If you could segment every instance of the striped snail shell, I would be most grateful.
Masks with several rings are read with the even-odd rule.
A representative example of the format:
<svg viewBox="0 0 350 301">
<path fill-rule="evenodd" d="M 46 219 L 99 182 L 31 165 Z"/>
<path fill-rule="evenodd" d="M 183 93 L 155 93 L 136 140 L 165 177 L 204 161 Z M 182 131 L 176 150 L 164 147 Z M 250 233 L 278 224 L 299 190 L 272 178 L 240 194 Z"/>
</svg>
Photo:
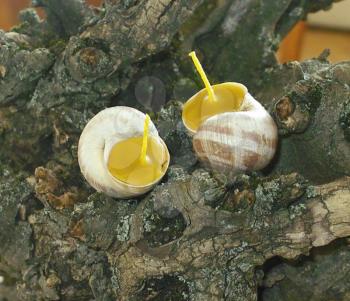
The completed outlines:
<svg viewBox="0 0 350 301">
<path fill-rule="evenodd" d="M 247 92 L 238 111 L 222 113 L 209 118 L 202 123 L 193 138 L 193 143 L 194 149 L 200 161 L 209 167 L 222 172 L 230 176 L 234 176 L 240 172 L 260 170 L 267 166 L 274 156 L 277 147 L 278 135 L 276 124 L 264 107 Z"/>
<path fill-rule="evenodd" d="M 78 149 L 78 159 L 81 171 L 88 183 L 98 191 L 117 198 L 127 198 L 141 195 L 149 191 L 159 182 L 166 172 L 170 161 L 170 156 L 167 148 L 164 142 L 159 136 L 156 128 L 152 121 L 150 121 L 149 128 L 149 135 L 156 138 L 161 145 L 162 151 L 162 173 L 160 178 L 149 184 L 144 186 L 134 186 L 119 180 L 111 175 L 107 166 L 109 155 L 114 145 L 119 142 L 134 137 L 143 136 L 144 126 L 145 114 L 133 108 L 121 106 L 108 108 L 100 112 L 90 120 L 84 129 L 80 137 Z"/>
</svg>

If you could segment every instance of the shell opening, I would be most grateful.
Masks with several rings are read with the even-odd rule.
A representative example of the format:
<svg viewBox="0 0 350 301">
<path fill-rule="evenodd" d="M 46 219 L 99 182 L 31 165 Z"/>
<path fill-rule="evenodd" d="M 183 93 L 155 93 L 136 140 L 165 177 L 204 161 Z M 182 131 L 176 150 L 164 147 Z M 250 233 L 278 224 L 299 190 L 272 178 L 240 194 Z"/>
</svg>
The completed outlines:
<svg viewBox="0 0 350 301">
<path fill-rule="evenodd" d="M 248 92 L 247 88 L 243 85 L 238 83 L 229 82 L 212 86 L 217 102 L 208 101 L 208 95 L 205 89 L 201 90 L 186 102 L 183 108 L 182 118 L 185 126 L 193 135 L 202 123 L 209 118 L 220 113 L 240 111 L 245 97 Z"/>
<path fill-rule="evenodd" d="M 120 141 L 114 144 L 109 153 L 107 158 L 106 165 L 109 173 L 113 178 L 113 180 L 122 182 L 133 187 L 143 187 L 153 185 L 159 181 L 165 174 L 169 164 L 169 154 L 163 141 L 159 137 L 151 136 L 148 137 L 148 146 L 146 156 L 146 161 L 141 160 L 141 156 L 143 137 L 139 136 Z"/>
</svg>

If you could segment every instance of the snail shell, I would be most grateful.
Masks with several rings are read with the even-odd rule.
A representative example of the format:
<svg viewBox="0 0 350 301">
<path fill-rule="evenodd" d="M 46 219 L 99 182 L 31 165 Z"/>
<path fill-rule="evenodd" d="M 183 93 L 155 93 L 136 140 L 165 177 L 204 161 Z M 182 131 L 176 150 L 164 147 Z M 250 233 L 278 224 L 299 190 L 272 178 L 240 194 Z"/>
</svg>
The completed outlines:
<svg viewBox="0 0 350 301">
<path fill-rule="evenodd" d="M 265 108 L 247 92 L 240 107 L 240 111 L 222 113 L 209 118 L 203 122 L 196 133 L 193 138 L 193 143 L 194 149 L 200 161 L 209 167 L 229 175 L 233 176 L 240 172 L 259 170 L 267 166 L 274 156 L 277 147 L 278 135 L 276 124 Z"/>
<path fill-rule="evenodd" d="M 167 148 L 164 142 L 159 136 L 156 128 L 152 121 L 150 121 L 149 128 L 149 135 L 157 139 L 161 145 L 164 159 L 162 166 L 163 173 L 159 179 L 145 186 L 134 186 L 121 181 L 111 175 L 108 169 L 107 165 L 110 152 L 115 144 L 121 141 L 134 137 L 143 136 L 145 114 L 133 108 L 121 106 L 108 108 L 100 112 L 90 120 L 84 129 L 79 140 L 78 153 L 78 159 L 81 171 L 88 183 L 98 191 L 117 198 L 127 198 L 141 195 L 149 191 L 159 182 L 166 172 L 170 161 L 170 156 Z"/>
</svg>

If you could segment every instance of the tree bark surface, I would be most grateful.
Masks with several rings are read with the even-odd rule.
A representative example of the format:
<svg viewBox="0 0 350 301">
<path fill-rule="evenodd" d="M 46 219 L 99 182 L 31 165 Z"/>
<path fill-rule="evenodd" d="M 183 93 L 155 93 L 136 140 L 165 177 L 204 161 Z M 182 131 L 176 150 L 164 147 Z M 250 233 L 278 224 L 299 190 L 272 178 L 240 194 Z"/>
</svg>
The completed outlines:
<svg viewBox="0 0 350 301">
<path fill-rule="evenodd" d="M 21 24 L 9 32 L 0 32 L 0 278 L 0 300 L 258 300 L 329 300 L 335 296 L 347 300 L 350 293 L 348 284 L 342 277 L 348 276 L 348 244 L 346 239 L 350 234 L 350 63 L 329 64 L 326 52 L 312 60 L 279 65 L 274 58 L 278 43 L 294 24 L 310 12 L 329 7 L 332 0 L 307 1 L 171 0 L 105 0 L 103 6 L 93 9 L 80 0 L 59 1 L 35 0 L 32 5 L 46 9 L 47 18 L 41 21 L 31 9 L 21 12 Z M 196 49 L 213 81 L 238 81 L 246 84 L 253 95 L 270 111 L 279 129 L 280 143 L 275 161 L 264 171 L 239 175 L 234 179 L 203 168 L 197 161 L 192 149 L 192 142 L 181 121 L 181 103 L 202 87 L 187 57 L 188 50 Z M 77 159 L 78 139 L 86 123 L 100 110 L 115 105 L 129 105 L 150 113 L 171 154 L 171 165 L 165 179 L 151 192 L 137 199 L 117 200 L 96 192 L 86 183 L 80 172 Z M 338 259 L 341 270 L 332 287 L 325 284 Z"/>
</svg>

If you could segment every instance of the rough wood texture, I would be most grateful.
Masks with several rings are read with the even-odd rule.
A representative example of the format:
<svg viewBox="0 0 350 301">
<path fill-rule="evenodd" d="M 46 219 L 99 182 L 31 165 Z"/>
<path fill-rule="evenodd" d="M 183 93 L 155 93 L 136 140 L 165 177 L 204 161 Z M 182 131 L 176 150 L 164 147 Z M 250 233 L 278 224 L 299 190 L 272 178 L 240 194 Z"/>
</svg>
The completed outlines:
<svg viewBox="0 0 350 301">
<path fill-rule="evenodd" d="M 310 12 L 329 7 L 333 1 L 329 0 L 313 1 L 298 1 L 284 0 L 272 2 L 268 0 L 250 0 L 246 1 L 226 0 L 218 1 L 215 10 L 209 17 L 203 12 L 203 23 L 188 24 L 194 31 L 189 36 L 185 35 L 185 47 L 186 51 L 192 47 L 197 48 L 203 55 L 203 61 L 212 77 L 218 81 L 236 81 L 246 83 L 253 94 L 264 88 L 264 73 L 272 67 L 278 66 L 275 54 L 281 40 L 298 21 L 302 19 Z M 213 8 L 213 1 L 209 1 L 207 13 Z"/>
<path fill-rule="evenodd" d="M 280 154 L 275 163 L 274 169 L 285 172 L 297 171 L 316 183 L 324 183 L 350 173 L 350 149 L 349 145 L 350 117 L 350 91 L 349 87 L 350 79 L 350 62 L 344 62 L 331 65 L 323 57 L 301 63 L 294 62 L 275 69 L 272 73 L 267 73 L 266 77 L 271 77 L 267 81 L 264 90 L 259 93 L 259 97 L 270 109 L 279 127 L 280 133 L 285 138 L 281 140 Z M 274 86 L 277 80 L 282 84 L 278 87 Z"/>
<path fill-rule="evenodd" d="M 314 249 L 308 260 L 301 260 L 290 263 L 285 263 L 279 264 L 272 268 L 264 281 L 264 285 L 266 288 L 263 292 L 263 299 L 271 301 L 278 300 L 302 300 L 300 301 L 315 300 L 323 301 L 330 300 L 334 300 L 345 301 L 349 299 L 349 272 L 350 268 L 349 263 L 349 247 L 347 241 L 337 241 L 336 243 L 328 245 L 327 247 Z"/>
<path fill-rule="evenodd" d="M 288 274 L 282 265 L 275 267 L 285 280 L 278 282 L 270 274 L 264 279 L 264 269 L 276 256 L 289 260 L 308 254 L 310 250 L 350 235 L 350 178 L 349 132 L 350 128 L 349 97 L 350 76 L 349 63 L 330 65 L 324 55 L 315 60 L 278 66 L 274 58 L 274 51 L 281 37 L 308 12 L 329 6 L 332 1 L 287 1 L 262 1 L 106 0 L 100 9 L 92 9 L 79 0 L 61 1 L 34 1 L 35 6 L 43 6 L 49 17 L 41 23 L 33 11 L 26 11 L 21 14 L 22 23 L 11 33 L 0 32 L 0 229 L 0 276 L 4 277 L 0 290 L 0 299 L 27 300 L 258 300 L 258 286 L 277 286 L 262 294 L 262 299 L 274 295 L 286 300 L 299 300 L 286 295 L 289 286 Z M 181 100 L 200 87 L 188 78 L 196 78 L 183 54 L 191 47 L 196 47 L 213 78 L 227 81 L 236 79 L 246 84 L 254 94 L 271 112 L 279 126 L 281 145 L 276 161 L 264 172 L 242 175 L 229 182 L 223 175 L 204 170 L 199 166 L 192 150 L 192 143 L 181 121 Z M 81 176 L 77 162 L 77 143 L 82 130 L 89 119 L 106 106 L 125 104 L 148 109 L 162 106 L 157 97 L 166 91 L 168 104 L 152 115 L 161 135 L 171 152 L 172 164 L 164 181 L 146 196 L 133 200 L 116 200 L 94 192 Z M 159 78 L 147 79 L 139 102 L 135 101 L 135 84 L 146 75 L 155 75 Z"/>
</svg>

